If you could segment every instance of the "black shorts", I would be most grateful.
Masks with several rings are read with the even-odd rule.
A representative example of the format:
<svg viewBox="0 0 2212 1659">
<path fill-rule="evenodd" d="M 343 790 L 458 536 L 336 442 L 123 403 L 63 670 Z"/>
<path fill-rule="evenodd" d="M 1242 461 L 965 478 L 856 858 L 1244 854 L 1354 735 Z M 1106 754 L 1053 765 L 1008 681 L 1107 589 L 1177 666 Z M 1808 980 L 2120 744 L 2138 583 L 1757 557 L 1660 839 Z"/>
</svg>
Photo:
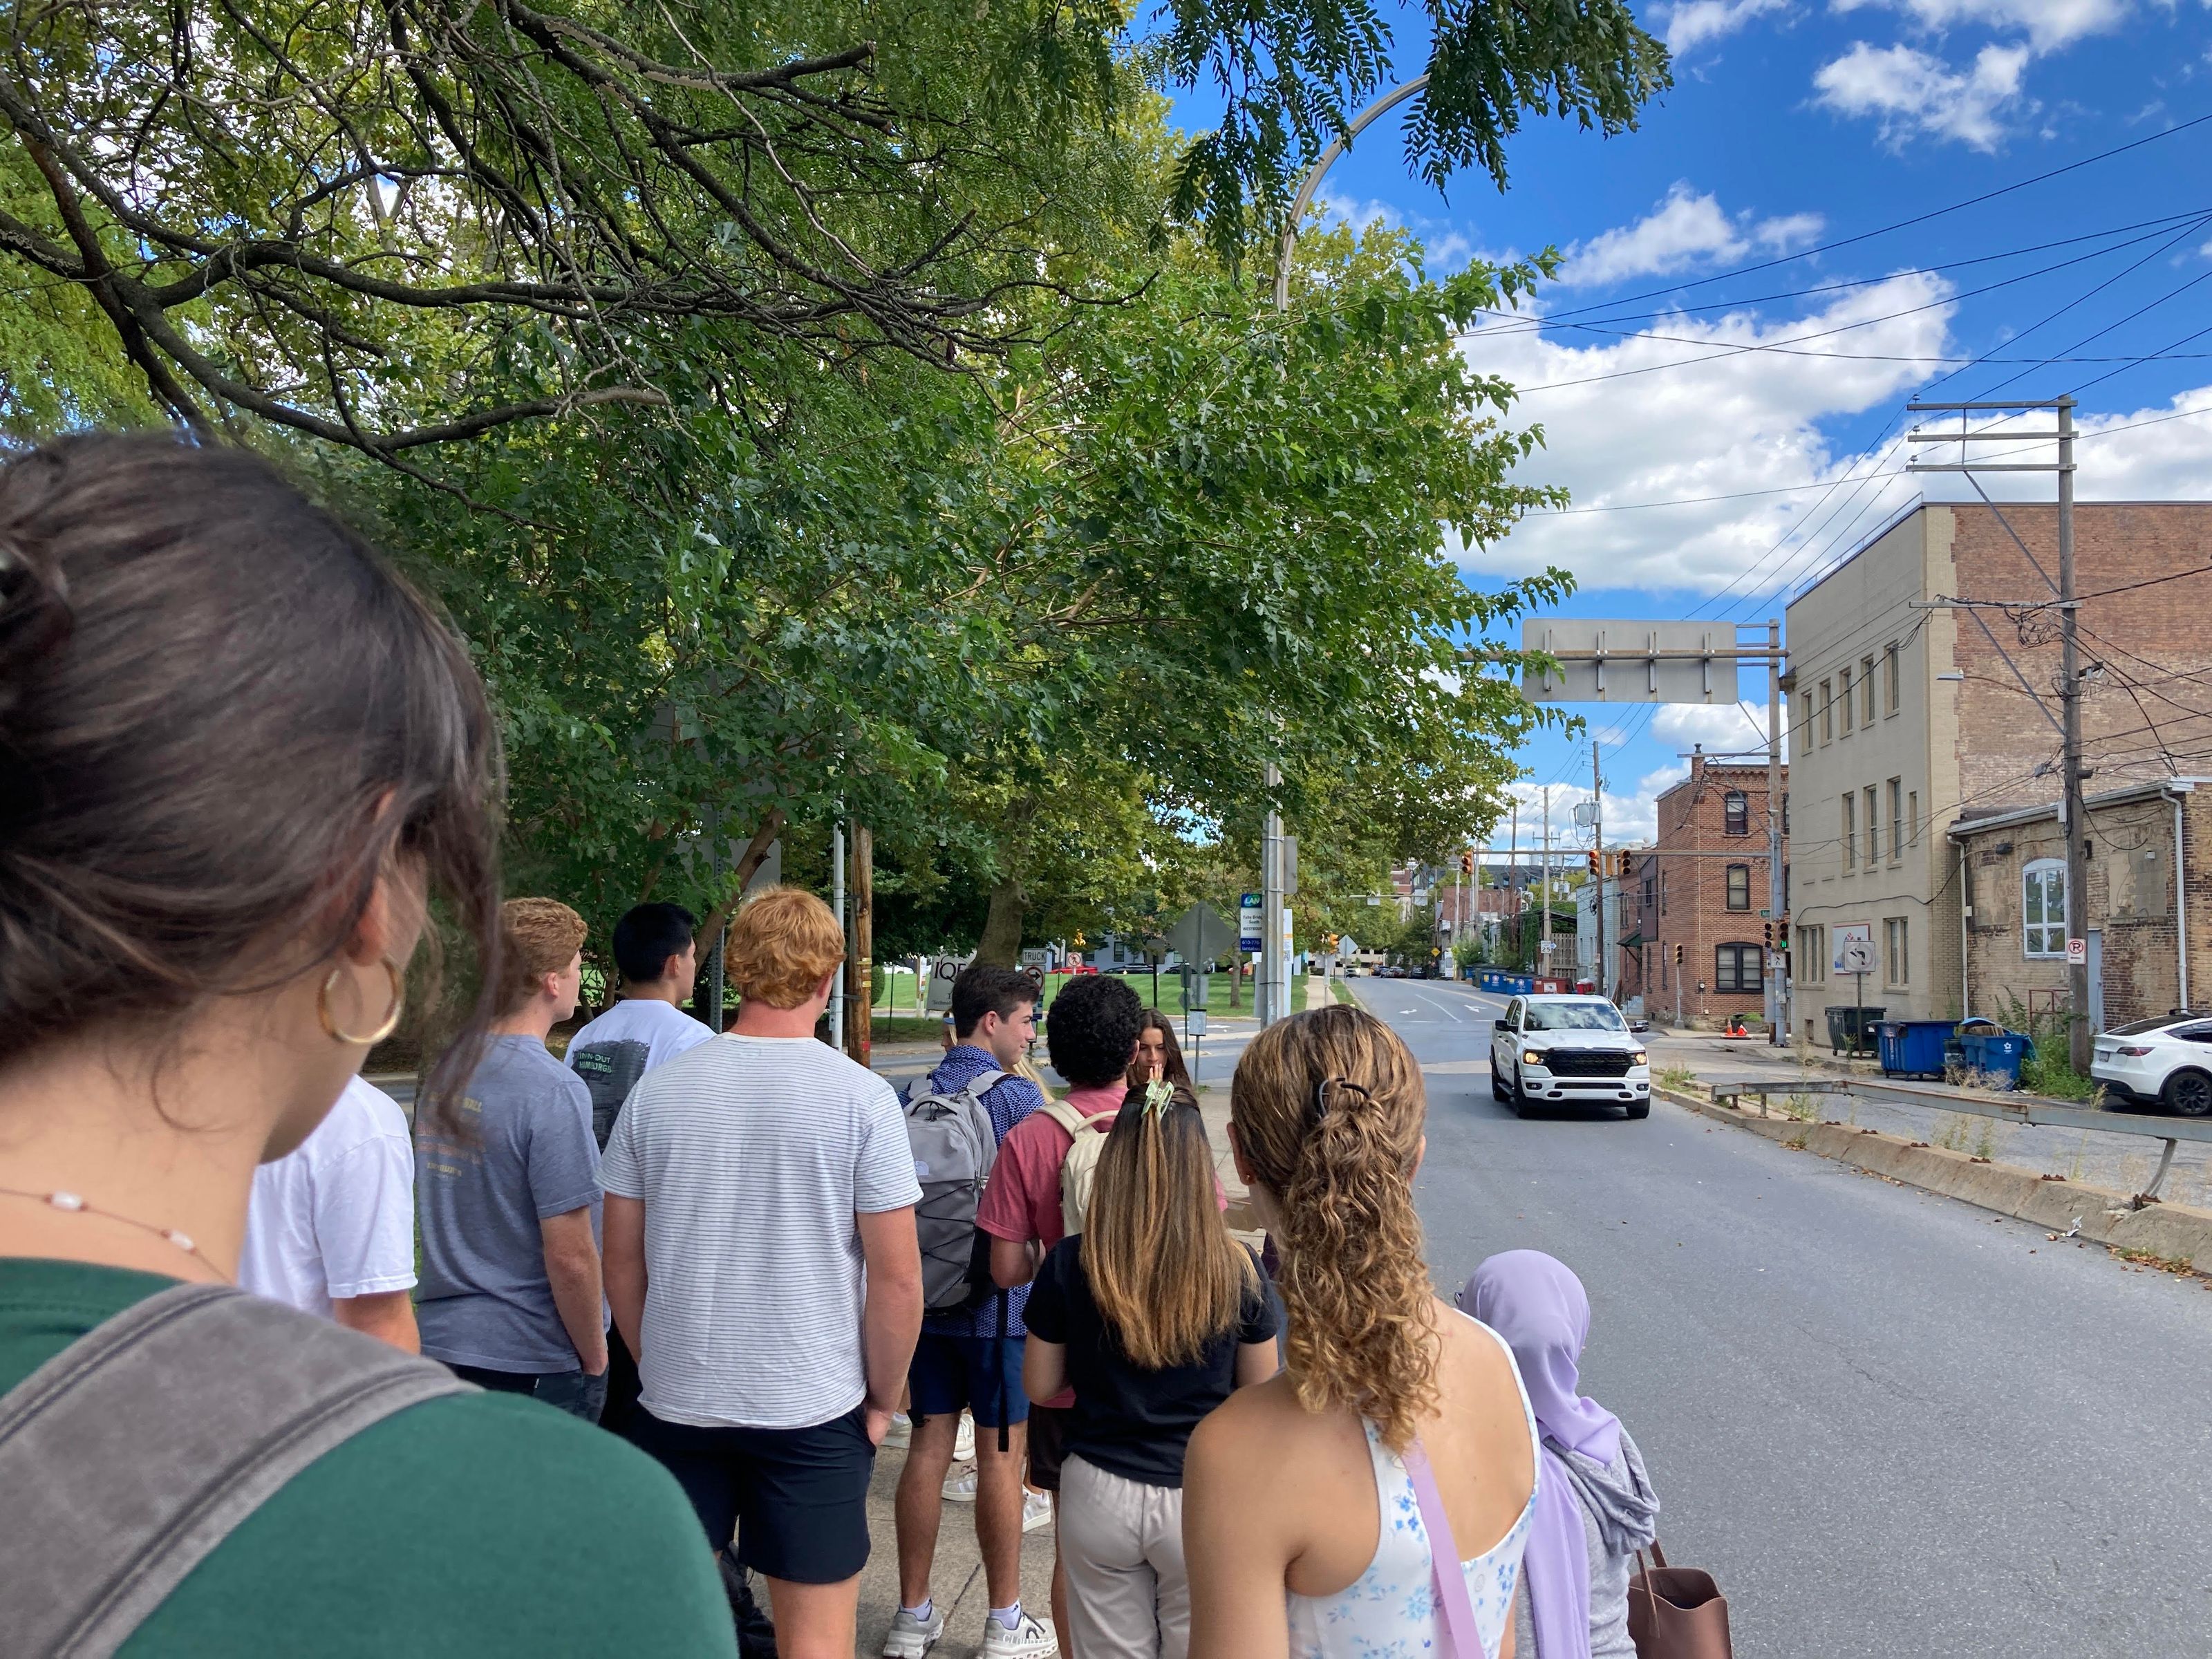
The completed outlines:
<svg viewBox="0 0 2212 1659">
<path fill-rule="evenodd" d="M 861 1407 L 823 1425 L 796 1430 L 690 1426 L 660 1420 L 640 1406 L 632 1413 L 628 1432 L 631 1442 L 664 1464 L 684 1489 L 707 1533 L 710 1547 L 718 1550 L 736 1536 L 738 1561 L 770 1578 L 805 1584 L 839 1583 L 860 1573 L 869 1555 L 866 1500 L 875 1459 Z"/>
<path fill-rule="evenodd" d="M 1039 1490 L 1056 1493 L 1060 1491 L 1066 1429 L 1073 1408 L 1032 1405 L 1030 1411 L 1028 1443 L 1029 1484 Z"/>
</svg>

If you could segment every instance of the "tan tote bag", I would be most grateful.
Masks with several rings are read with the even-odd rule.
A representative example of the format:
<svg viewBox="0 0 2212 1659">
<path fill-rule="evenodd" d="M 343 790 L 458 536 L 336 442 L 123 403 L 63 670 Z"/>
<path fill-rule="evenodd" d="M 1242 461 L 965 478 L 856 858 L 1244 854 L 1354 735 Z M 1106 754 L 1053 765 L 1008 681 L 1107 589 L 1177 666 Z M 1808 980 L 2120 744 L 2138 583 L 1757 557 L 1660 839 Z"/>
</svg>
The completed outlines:
<svg viewBox="0 0 2212 1659">
<path fill-rule="evenodd" d="M 1727 1604 L 1711 1574 L 1698 1569 L 1670 1567 L 1656 1539 L 1650 1548 L 1651 1563 L 1638 1552 L 1638 1569 L 1628 1589 L 1628 1629 L 1639 1659 L 1732 1659 Z"/>
</svg>

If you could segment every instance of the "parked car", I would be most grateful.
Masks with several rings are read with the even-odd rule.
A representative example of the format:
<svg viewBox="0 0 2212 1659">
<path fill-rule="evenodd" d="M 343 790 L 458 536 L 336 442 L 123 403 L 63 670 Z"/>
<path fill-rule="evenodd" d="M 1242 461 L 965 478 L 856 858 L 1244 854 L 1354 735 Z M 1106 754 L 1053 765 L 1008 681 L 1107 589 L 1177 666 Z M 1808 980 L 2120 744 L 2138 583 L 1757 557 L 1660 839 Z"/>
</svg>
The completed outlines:
<svg viewBox="0 0 2212 1659">
<path fill-rule="evenodd" d="M 2212 1112 L 2212 1013 L 2181 1011 L 2111 1029 L 2095 1036 L 2090 1076 L 2120 1103 L 2160 1103 L 2179 1114 L 2200 1117 Z"/>
<path fill-rule="evenodd" d="M 1407 969 L 1401 965 L 1394 963 L 1384 965 L 1377 970 L 1378 976 L 1385 978 L 1401 979 L 1408 977 Z"/>
<path fill-rule="evenodd" d="M 1649 1117 L 1651 1085 L 1645 1042 L 1607 999 L 1594 994 L 1516 995 L 1508 1002 L 1504 1017 L 1493 1022 L 1491 1060 L 1493 1097 L 1510 1104 L 1519 1117 L 1545 1104 L 1621 1105 L 1632 1120 Z"/>
</svg>

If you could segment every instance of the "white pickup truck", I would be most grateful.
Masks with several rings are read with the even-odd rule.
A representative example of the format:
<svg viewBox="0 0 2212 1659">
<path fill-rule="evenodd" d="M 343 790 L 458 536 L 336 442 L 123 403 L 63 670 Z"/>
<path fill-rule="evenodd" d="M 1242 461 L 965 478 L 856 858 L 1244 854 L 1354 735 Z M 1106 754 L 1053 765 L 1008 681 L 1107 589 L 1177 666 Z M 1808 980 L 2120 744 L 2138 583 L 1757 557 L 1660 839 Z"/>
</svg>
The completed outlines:
<svg viewBox="0 0 2212 1659">
<path fill-rule="evenodd" d="M 1510 998 L 1503 1018 L 1494 1021 L 1491 1059 L 1493 1095 L 1524 1118 L 1540 1105 L 1621 1105 L 1631 1120 L 1649 1117 L 1651 1085 L 1646 1049 L 1642 1036 L 1607 999 L 1593 995 L 1531 994 Z"/>
</svg>

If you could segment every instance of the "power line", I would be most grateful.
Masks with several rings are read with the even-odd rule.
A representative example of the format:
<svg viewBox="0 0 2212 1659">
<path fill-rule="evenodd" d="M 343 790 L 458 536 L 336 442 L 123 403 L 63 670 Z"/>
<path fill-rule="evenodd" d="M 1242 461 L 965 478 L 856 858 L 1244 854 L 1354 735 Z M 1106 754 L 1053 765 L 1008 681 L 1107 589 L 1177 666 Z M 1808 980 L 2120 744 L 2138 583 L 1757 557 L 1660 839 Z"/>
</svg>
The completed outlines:
<svg viewBox="0 0 2212 1659">
<path fill-rule="evenodd" d="M 1609 305 L 1633 303 L 1671 293 L 1683 292 L 1793 263 L 1930 222 L 2006 196 L 2197 128 L 2212 120 L 2210 113 L 1981 194 L 1871 230 L 1708 276 L 1555 314 L 1563 318 L 1606 309 Z"/>
</svg>

